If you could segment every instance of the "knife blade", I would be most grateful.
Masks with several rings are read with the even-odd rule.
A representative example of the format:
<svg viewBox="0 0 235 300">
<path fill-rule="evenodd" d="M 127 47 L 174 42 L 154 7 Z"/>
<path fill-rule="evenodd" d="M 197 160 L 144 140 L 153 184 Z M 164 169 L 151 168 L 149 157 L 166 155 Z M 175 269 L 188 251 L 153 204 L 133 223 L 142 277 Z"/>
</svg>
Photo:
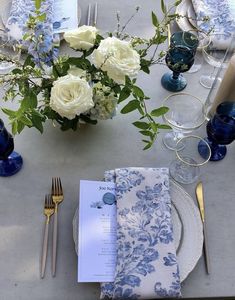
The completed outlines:
<svg viewBox="0 0 235 300">
<path fill-rule="evenodd" d="M 207 274 L 210 274 L 210 265 L 209 256 L 208 243 L 206 226 L 205 219 L 205 207 L 204 202 L 203 187 L 202 182 L 199 182 L 196 187 L 196 195 L 200 212 L 203 225 L 204 241 L 204 245 L 203 243 L 205 261 Z"/>
</svg>

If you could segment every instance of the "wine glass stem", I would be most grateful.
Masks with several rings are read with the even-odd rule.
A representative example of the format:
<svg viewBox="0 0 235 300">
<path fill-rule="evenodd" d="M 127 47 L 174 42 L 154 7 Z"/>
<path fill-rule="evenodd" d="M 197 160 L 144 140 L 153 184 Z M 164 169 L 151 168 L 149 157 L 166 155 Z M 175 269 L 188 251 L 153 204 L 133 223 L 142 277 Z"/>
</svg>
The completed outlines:
<svg viewBox="0 0 235 300">
<path fill-rule="evenodd" d="M 179 77 L 180 73 L 178 72 L 173 71 L 173 79 L 177 80 Z"/>
</svg>

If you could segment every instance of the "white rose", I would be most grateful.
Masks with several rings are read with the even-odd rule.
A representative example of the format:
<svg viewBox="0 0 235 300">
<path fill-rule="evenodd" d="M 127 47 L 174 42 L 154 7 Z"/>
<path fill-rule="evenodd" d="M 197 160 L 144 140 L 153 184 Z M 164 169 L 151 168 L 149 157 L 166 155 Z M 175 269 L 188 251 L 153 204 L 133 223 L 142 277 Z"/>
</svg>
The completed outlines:
<svg viewBox="0 0 235 300">
<path fill-rule="evenodd" d="M 64 38 L 70 45 L 70 47 L 79 50 L 88 50 L 93 47 L 95 42 L 98 31 L 96 27 L 83 25 L 83 26 L 80 27 L 76 29 L 68 31 L 64 33 Z"/>
<path fill-rule="evenodd" d="M 126 75 L 130 77 L 136 77 L 140 68 L 140 57 L 138 53 L 131 47 L 130 43 L 118 39 L 114 37 L 109 37 L 103 40 L 102 40 L 98 48 L 94 51 L 92 56 L 95 66 L 102 69 L 103 71 L 107 71 L 108 76 L 118 83 L 124 83 Z"/>
<path fill-rule="evenodd" d="M 51 90 L 50 105 L 51 108 L 62 116 L 67 118 L 72 119 L 81 114 L 87 111 L 94 106 L 92 90 L 87 81 L 78 77 L 71 75 L 67 75 L 62 77 L 55 81 Z"/>
</svg>

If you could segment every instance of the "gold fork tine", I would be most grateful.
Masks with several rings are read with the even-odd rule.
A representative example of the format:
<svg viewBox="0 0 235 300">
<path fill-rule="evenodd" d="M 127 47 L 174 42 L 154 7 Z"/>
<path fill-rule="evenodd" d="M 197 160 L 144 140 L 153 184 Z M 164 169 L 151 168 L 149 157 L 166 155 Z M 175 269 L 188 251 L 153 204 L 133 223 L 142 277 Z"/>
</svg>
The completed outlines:
<svg viewBox="0 0 235 300">
<path fill-rule="evenodd" d="M 54 211 L 54 205 L 50 205 L 54 203 L 52 203 L 52 199 L 51 195 L 45 195 L 44 206 L 44 214 L 46 217 L 45 227 L 43 241 L 42 253 L 41 260 L 41 278 L 44 278 L 45 272 L 46 261 L 47 257 L 48 241 L 49 224 L 51 215 L 53 215 Z"/>
<path fill-rule="evenodd" d="M 60 177 L 53 177 L 52 180 L 52 196 L 53 202 L 55 206 L 55 211 L 53 229 L 53 239 L 52 258 L 52 274 L 53 278 L 55 276 L 56 268 L 57 247 L 57 233 L 58 213 L 58 206 L 63 200 L 63 191 Z"/>
<path fill-rule="evenodd" d="M 60 195 L 63 195 L 63 191 L 62 187 L 61 180 L 62 179 L 58 178 L 59 185 Z"/>
</svg>

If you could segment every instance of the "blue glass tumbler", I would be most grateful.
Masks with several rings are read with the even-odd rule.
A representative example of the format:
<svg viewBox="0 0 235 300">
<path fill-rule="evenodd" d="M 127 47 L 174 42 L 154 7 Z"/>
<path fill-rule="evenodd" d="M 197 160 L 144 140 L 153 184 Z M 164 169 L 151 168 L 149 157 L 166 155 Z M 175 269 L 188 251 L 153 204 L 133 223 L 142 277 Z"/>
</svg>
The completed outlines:
<svg viewBox="0 0 235 300">
<path fill-rule="evenodd" d="M 223 159 L 227 153 L 227 149 L 225 145 L 232 143 L 235 139 L 235 102 L 224 102 L 219 105 L 216 110 L 216 113 L 212 119 L 208 122 L 206 127 L 208 136 L 206 140 L 210 146 L 211 150 L 211 156 L 210 161 L 218 161 Z M 198 149 L 201 156 L 204 157 L 204 151 L 203 147 L 199 142 Z"/>
<path fill-rule="evenodd" d="M 18 172 L 21 168 L 23 164 L 23 160 L 21 156 L 17 152 L 13 151 L 14 149 L 14 141 L 12 136 L 6 129 L 2 120 L 0 118 L 0 176 L 6 177 L 9 176 L 13 175 Z"/>
</svg>

